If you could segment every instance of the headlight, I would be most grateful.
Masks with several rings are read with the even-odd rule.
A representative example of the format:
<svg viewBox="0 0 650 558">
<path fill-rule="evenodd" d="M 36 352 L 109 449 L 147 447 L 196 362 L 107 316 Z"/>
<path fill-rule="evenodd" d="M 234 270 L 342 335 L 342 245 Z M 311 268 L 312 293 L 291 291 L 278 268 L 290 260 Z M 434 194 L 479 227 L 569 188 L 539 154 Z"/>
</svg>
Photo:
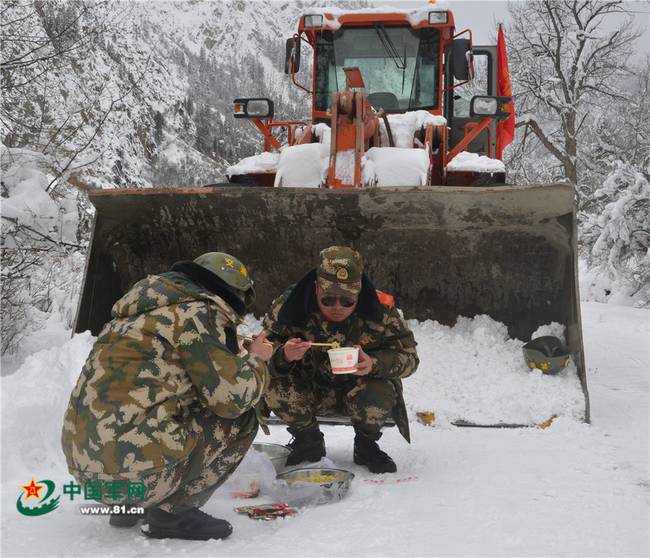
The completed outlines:
<svg viewBox="0 0 650 558">
<path fill-rule="evenodd" d="M 445 11 L 436 11 L 434 12 L 429 12 L 428 16 L 428 20 L 429 24 L 444 24 L 448 22 L 448 13 Z"/>
<path fill-rule="evenodd" d="M 317 28 L 322 27 L 323 23 L 323 15 L 304 15 L 304 28 Z"/>
</svg>

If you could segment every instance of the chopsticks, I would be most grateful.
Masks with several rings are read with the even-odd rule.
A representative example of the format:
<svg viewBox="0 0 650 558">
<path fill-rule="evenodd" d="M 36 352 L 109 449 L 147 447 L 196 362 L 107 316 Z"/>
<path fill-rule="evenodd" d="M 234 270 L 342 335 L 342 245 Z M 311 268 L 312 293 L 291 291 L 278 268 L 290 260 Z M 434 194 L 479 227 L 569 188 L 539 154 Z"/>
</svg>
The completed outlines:
<svg viewBox="0 0 650 558">
<path fill-rule="evenodd" d="M 340 342 L 336 341 L 331 342 L 310 342 L 312 347 L 328 347 L 336 349 L 340 347 Z M 239 334 L 236 334 L 238 338 L 244 341 L 254 341 L 251 337 Z"/>
</svg>

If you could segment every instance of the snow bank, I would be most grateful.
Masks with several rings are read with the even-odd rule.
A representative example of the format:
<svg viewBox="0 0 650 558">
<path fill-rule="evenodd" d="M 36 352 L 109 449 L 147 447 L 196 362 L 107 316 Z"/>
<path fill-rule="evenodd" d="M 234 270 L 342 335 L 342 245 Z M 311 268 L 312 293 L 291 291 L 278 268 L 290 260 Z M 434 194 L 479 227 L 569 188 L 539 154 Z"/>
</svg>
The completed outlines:
<svg viewBox="0 0 650 558">
<path fill-rule="evenodd" d="M 489 158 L 489 157 L 463 151 L 453 158 L 448 164 L 448 170 L 453 171 L 458 171 L 481 172 L 486 173 L 505 172 L 505 165 L 501 160 Z"/>
<path fill-rule="evenodd" d="M 26 471 L 33 471 L 35 463 L 44 471 L 66 474 L 66 466 L 60 443 L 63 418 L 71 393 L 94 341 L 89 331 L 75 336 L 60 345 L 30 355 L 14 374 L 2 378 L 2 428 L 3 448 L 12 448 L 2 453 L 3 476 L 7 478 L 22 477 Z"/>
<path fill-rule="evenodd" d="M 584 413 L 584 399 L 574 363 L 556 376 L 546 375 L 536 370 L 529 370 L 522 355 L 523 340 L 509 339 L 506 326 L 485 315 L 472 318 L 460 317 L 454 327 L 449 327 L 430 320 L 420 323 L 413 320 L 409 322 L 418 343 L 420 367 L 414 375 L 404 380 L 405 398 L 411 420 L 415 418 L 415 412 L 435 412 L 437 422 L 451 422 L 459 419 L 484 424 L 503 422 L 508 423 L 539 423 L 555 415 L 581 420 Z M 533 337 L 551 333 L 564 339 L 563 328 L 560 324 L 550 324 L 537 330 Z"/>
<path fill-rule="evenodd" d="M 428 150 L 423 149 L 385 148 L 372 147 L 368 150 L 363 159 L 363 170 L 362 179 L 364 184 L 387 187 L 396 186 L 417 186 L 426 184 L 429 164 Z"/>
<path fill-rule="evenodd" d="M 236 175 L 248 174 L 249 173 L 276 172 L 281 154 L 274 152 L 264 152 L 260 154 L 244 158 L 235 165 L 228 167 L 225 174 L 229 177 Z"/>
<path fill-rule="evenodd" d="M 318 187 L 325 179 L 328 167 L 329 146 L 321 143 L 310 143 L 301 145 L 287 146 L 282 149 L 279 158 L 274 186 L 293 187 Z"/>
</svg>

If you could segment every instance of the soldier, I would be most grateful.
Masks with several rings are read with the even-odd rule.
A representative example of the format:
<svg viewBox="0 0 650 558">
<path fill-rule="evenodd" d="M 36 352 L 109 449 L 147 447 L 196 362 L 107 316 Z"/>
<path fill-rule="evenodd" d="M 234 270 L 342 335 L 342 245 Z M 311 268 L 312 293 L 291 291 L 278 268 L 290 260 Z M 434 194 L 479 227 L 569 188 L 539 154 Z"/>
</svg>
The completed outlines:
<svg viewBox="0 0 650 558">
<path fill-rule="evenodd" d="M 232 531 L 231 525 L 200 510 L 215 490 L 236 469 L 259 429 L 257 405 L 268 384 L 268 363 L 273 349 L 263 336 L 256 338 L 241 357 L 236 331 L 242 315 L 255 299 L 255 289 L 245 266 L 236 257 L 214 251 L 191 261 L 176 262 L 169 272 L 143 278 L 112 307 L 112 319 L 100 332 L 74 389 L 64 419 L 62 445 L 70 472 L 79 483 L 112 481 L 143 482 L 146 490 L 143 501 L 126 501 L 127 506 L 143 506 L 147 512 L 141 532 L 150 537 L 203 540 L 227 537 Z M 135 526 L 139 517 L 112 515 L 112 526 Z M 117 502 L 96 498 L 110 506 Z"/>
<path fill-rule="evenodd" d="M 332 246 L 320 252 L 320 264 L 274 302 L 264 321 L 264 328 L 276 348 L 270 363 L 271 382 L 264 398 L 269 409 L 289 425 L 288 431 L 294 437 L 288 446 L 291 450 L 286 464 L 292 465 L 305 461 L 316 462 L 326 455 L 325 443 L 315 415 L 340 413 L 348 415 L 355 429 L 354 462 L 365 466 L 373 473 L 396 472 L 396 464 L 377 444 L 385 421 L 391 414 L 405 440 L 410 441 L 401 380 L 414 372 L 419 364 L 413 334 L 392 304 L 392 297 L 376 291 L 363 270 L 362 256 L 351 248 Z M 359 346 L 359 361 L 354 374 L 332 374 L 327 352 L 321 348 L 312 347 L 311 342 L 337 342 L 342 346 Z"/>
</svg>

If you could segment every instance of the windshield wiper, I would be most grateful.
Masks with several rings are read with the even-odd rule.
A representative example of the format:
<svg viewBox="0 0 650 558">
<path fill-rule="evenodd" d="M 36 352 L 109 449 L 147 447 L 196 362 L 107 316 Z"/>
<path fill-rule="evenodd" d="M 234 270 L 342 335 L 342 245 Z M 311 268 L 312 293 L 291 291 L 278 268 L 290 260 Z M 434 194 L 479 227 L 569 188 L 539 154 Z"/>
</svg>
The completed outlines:
<svg viewBox="0 0 650 558">
<path fill-rule="evenodd" d="M 377 24 L 375 28 L 380 40 L 386 51 L 394 62 L 399 70 L 406 70 L 406 52 L 402 61 L 398 51 L 388 34 L 383 25 Z"/>
<path fill-rule="evenodd" d="M 402 60 L 396 47 L 390 38 L 385 28 L 381 23 L 374 26 L 382 45 L 395 64 L 398 70 L 401 70 L 403 74 L 402 81 L 402 95 L 404 91 L 405 77 L 405 72 L 407 64 L 406 59 L 406 45 L 404 48 L 404 58 Z"/>
</svg>

